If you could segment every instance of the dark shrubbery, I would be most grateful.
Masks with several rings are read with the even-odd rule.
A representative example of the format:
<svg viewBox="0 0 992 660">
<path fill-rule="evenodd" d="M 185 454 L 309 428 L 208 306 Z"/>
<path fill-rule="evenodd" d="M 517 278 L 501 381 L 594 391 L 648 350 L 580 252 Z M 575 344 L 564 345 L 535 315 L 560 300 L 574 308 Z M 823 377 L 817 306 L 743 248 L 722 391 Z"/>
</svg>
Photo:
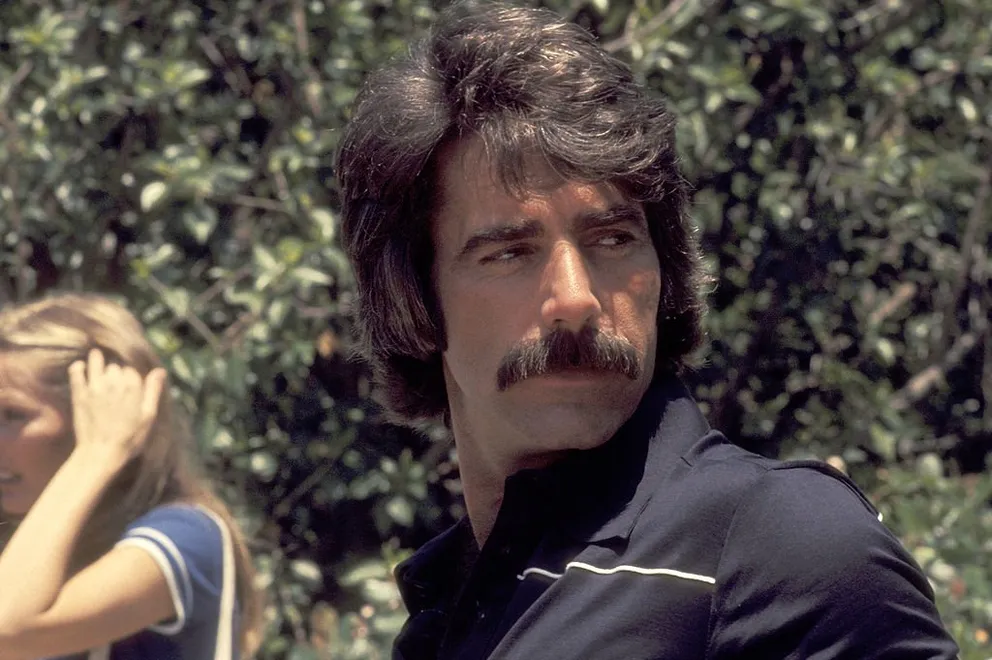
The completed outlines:
<svg viewBox="0 0 992 660">
<path fill-rule="evenodd" d="M 428 0 L 241 0 L 80 2 L 11 0 L 0 6 L 0 302 L 59 287 L 95 289 L 121 296 L 140 315 L 179 382 L 218 487 L 239 507 L 270 594 L 270 633 L 262 658 L 381 658 L 403 615 L 388 567 L 459 515 L 457 466 L 447 444 L 380 423 L 363 366 L 349 360 L 350 270 L 335 241 L 336 207 L 331 154 L 362 76 L 426 25 L 435 11 Z M 992 194 L 992 7 L 966 0 L 939 3 L 659 0 L 548 1 L 598 33 L 609 48 L 626 56 L 644 82 L 670 97 L 681 118 L 680 140 L 710 267 L 718 279 L 707 324 L 712 346 L 690 380 L 713 423 L 744 446 L 766 454 L 830 458 L 864 486 L 927 571 L 966 660 L 989 656 L 988 622 L 992 612 L 990 482 L 984 466 L 992 441 Z"/>
</svg>

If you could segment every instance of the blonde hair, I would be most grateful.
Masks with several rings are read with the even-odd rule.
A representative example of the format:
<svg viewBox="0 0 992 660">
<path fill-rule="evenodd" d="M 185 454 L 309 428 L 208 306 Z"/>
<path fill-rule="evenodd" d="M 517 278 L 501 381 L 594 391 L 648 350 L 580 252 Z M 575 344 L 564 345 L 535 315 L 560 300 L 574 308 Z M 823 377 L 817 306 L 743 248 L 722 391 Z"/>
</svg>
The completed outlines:
<svg viewBox="0 0 992 660">
<path fill-rule="evenodd" d="M 192 456 L 193 437 L 185 418 L 169 393 L 167 384 L 154 425 L 142 452 L 114 479 L 91 517 L 74 552 L 71 570 L 77 572 L 110 550 L 130 522 L 157 506 L 179 502 L 202 505 L 215 513 L 228 525 L 235 549 L 242 657 L 250 657 L 259 643 L 262 604 L 260 593 L 255 588 L 253 562 L 242 535 L 227 506 L 212 490 L 208 481 L 198 470 Z M 61 294 L 0 310 L 0 353 L 17 354 L 17 373 L 26 378 L 25 386 L 45 395 L 71 421 L 71 405 L 67 369 L 72 362 L 85 359 L 92 348 L 101 349 L 107 361 L 134 368 L 143 376 L 162 365 L 138 320 L 124 307 L 104 297 L 91 294 Z M 0 551 L 12 533 L 17 521 L 8 519 L 0 528 Z"/>
</svg>

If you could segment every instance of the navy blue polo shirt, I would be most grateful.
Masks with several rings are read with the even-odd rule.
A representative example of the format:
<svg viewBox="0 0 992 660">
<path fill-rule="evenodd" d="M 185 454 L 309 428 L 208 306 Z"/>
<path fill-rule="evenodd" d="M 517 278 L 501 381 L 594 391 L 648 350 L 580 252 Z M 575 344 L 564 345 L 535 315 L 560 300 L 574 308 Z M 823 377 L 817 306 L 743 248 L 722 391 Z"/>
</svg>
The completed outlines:
<svg viewBox="0 0 992 660">
<path fill-rule="evenodd" d="M 410 617 L 394 646 L 394 660 L 453 659 L 554 660 L 831 659 L 953 659 L 958 649 L 940 621 L 927 578 L 896 538 L 881 523 L 877 512 L 851 480 L 823 463 L 774 461 L 744 451 L 710 428 L 680 382 L 672 376 L 653 385 L 628 423 L 603 447 L 573 453 L 547 468 L 521 471 L 509 478 L 493 531 L 480 551 L 466 519 L 431 541 L 397 568 L 397 577 Z"/>
</svg>

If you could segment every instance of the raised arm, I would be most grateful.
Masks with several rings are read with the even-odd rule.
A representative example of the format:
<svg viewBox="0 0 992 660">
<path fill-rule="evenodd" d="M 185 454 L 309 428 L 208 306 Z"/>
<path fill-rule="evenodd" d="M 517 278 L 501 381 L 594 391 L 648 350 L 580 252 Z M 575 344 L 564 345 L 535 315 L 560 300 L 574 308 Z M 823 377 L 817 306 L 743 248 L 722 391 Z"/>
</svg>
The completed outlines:
<svg viewBox="0 0 992 660">
<path fill-rule="evenodd" d="M 137 548 L 122 547 L 112 551 L 67 581 L 70 559 L 86 523 L 109 483 L 141 448 L 154 421 L 166 374 L 158 368 L 143 378 L 131 368 L 105 364 L 101 352 L 93 350 L 87 364 L 78 361 L 69 368 L 69 379 L 72 395 L 75 448 L 21 522 L 0 557 L 0 659 L 35 658 L 77 652 L 115 640 L 175 615 L 167 581 L 152 558 Z"/>
</svg>

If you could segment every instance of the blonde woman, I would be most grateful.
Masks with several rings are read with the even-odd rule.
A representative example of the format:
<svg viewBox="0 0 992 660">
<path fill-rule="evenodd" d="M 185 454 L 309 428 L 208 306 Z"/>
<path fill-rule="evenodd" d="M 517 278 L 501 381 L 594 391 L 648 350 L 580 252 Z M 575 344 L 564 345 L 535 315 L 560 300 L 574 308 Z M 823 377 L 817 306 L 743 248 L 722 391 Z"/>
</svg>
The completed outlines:
<svg viewBox="0 0 992 660">
<path fill-rule="evenodd" d="M 190 436 L 169 393 L 166 374 L 136 319 L 118 304 L 94 295 L 62 295 L 0 310 L 0 660 L 32 660 L 71 656 L 125 660 L 230 660 L 251 655 L 260 603 L 252 584 L 251 560 L 231 515 L 192 466 Z"/>
</svg>

